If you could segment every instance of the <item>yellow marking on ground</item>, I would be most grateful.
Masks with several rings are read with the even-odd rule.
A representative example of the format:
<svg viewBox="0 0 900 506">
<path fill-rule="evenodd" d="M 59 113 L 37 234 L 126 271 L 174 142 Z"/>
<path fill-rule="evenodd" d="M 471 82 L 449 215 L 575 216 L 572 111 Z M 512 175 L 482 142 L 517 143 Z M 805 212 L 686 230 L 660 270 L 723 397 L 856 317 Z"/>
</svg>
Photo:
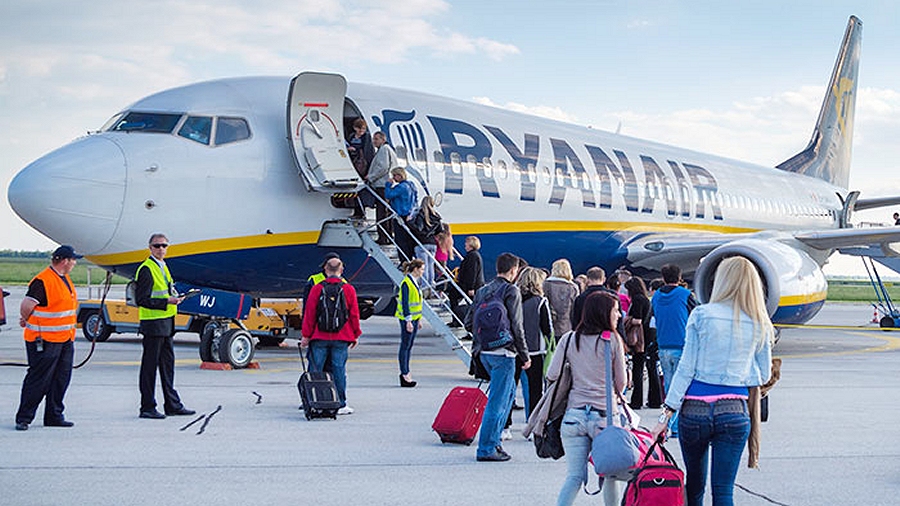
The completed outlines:
<svg viewBox="0 0 900 506">
<path fill-rule="evenodd" d="M 801 358 L 815 358 L 839 356 L 845 356 L 859 354 L 892 351 L 900 349 L 900 337 L 894 337 L 885 335 L 877 336 L 873 336 L 860 332 L 851 332 L 849 333 L 873 338 L 884 342 L 884 344 L 877 346 L 872 346 L 860 349 L 850 350 L 845 350 L 826 352 L 821 352 L 783 355 L 782 358 L 788 359 Z"/>
</svg>

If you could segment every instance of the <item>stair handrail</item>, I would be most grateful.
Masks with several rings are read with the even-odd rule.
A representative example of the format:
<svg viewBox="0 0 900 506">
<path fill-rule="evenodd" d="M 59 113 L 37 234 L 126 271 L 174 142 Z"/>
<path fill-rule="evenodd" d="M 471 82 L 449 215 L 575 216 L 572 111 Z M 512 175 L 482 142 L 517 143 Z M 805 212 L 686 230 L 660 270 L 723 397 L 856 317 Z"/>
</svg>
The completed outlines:
<svg viewBox="0 0 900 506">
<path fill-rule="evenodd" d="M 445 277 L 445 284 L 449 283 L 462 297 L 470 306 L 473 300 L 459 286 L 453 278 L 452 273 L 432 255 L 406 225 L 405 220 L 396 219 L 395 224 L 400 223 L 403 228 L 418 246 L 430 257 L 434 264 Z M 359 230 L 363 232 L 370 230 L 374 227 L 383 232 L 398 249 L 398 253 L 404 253 L 400 249 L 395 240 L 381 225 L 389 219 L 395 219 L 399 216 L 389 203 L 383 199 L 367 183 L 359 190 L 365 190 L 379 202 L 387 208 L 389 212 L 388 217 L 382 220 L 376 220 L 373 225 L 369 225 L 366 219 L 366 226 L 360 228 Z M 358 204 L 365 210 L 360 199 Z M 358 189 L 356 198 L 359 199 L 360 192 Z M 454 246 L 454 252 L 459 253 Z M 406 258 L 407 261 L 412 259 Z"/>
</svg>

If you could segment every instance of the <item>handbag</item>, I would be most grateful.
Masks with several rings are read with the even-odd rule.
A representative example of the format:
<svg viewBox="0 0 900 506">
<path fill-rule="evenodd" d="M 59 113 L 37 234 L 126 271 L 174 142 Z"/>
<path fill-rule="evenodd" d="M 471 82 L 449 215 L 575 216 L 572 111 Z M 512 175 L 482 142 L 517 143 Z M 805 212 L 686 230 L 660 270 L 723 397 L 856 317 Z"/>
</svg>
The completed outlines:
<svg viewBox="0 0 900 506">
<path fill-rule="evenodd" d="M 630 430 L 615 425 L 612 410 L 612 400 L 614 388 L 612 384 L 611 336 L 605 347 L 606 383 L 606 409 L 607 425 L 592 441 L 591 454 L 595 471 L 606 478 L 626 480 L 631 478 L 631 469 L 638 464 L 640 457 L 639 445 L 636 437 Z"/>
<path fill-rule="evenodd" d="M 564 412 L 555 416 L 550 416 L 543 426 L 543 431 L 542 435 L 534 434 L 533 438 L 535 447 L 536 453 L 539 458 L 551 458 L 556 460 L 565 455 L 561 437 L 561 426 L 564 416 Z M 553 406 L 559 390 L 559 386 L 562 382 L 558 380 L 551 385 L 550 405 Z M 567 341 L 566 346 L 563 351 L 563 370 L 565 371 L 567 364 L 565 363 L 567 350 L 569 341 Z"/>
</svg>

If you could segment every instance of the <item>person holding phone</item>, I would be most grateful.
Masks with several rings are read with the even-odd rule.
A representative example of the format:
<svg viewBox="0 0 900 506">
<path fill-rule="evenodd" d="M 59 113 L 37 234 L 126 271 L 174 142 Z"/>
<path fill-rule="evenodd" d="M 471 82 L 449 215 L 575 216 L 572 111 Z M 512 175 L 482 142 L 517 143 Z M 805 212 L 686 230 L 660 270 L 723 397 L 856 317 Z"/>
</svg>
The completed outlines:
<svg viewBox="0 0 900 506">
<path fill-rule="evenodd" d="M 140 418 L 151 419 L 163 419 L 167 416 L 182 415 L 193 415 L 196 411 L 185 408 L 174 386 L 174 350 L 172 337 L 174 333 L 174 318 L 177 313 L 177 305 L 183 301 L 185 297 L 177 295 L 172 277 L 164 260 L 169 246 L 167 237 L 160 233 L 154 233 L 149 240 L 150 256 L 139 266 L 135 277 L 136 283 L 135 295 L 140 319 L 139 333 L 143 336 L 142 341 L 143 350 L 139 376 L 139 386 L 141 395 Z M 158 369 L 164 397 L 164 414 L 158 411 L 155 397 L 156 375 Z"/>
</svg>

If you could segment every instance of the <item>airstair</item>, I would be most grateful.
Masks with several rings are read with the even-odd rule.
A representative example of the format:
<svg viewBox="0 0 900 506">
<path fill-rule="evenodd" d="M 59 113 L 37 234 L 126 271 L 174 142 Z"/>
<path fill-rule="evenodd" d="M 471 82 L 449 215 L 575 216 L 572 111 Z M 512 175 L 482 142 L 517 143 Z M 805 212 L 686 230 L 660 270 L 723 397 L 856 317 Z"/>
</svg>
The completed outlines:
<svg viewBox="0 0 900 506">
<path fill-rule="evenodd" d="M 287 131 L 290 147 L 303 181 L 310 191 L 334 194 L 368 192 L 390 211 L 390 206 L 374 192 L 370 190 L 351 164 L 341 133 L 347 84 L 342 76 L 328 73 L 304 72 L 296 76 L 291 82 L 287 103 Z M 398 267 L 407 258 L 399 258 L 396 242 L 382 247 L 373 238 L 388 220 L 394 220 L 393 227 L 409 229 L 392 214 L 381 221 L 346 219 L 332 220 L 324 223 L 318 241 L 319 247 L 338 247 L 363 248 L 380 266 L 397 288 L 405 276 Z M 437 334 L 443 337 L 453 351 L 468 367 L 471 357 L 471 341 L 466 339 L 468 334 L 452 311 L 446 298 L 423 298 L 423 315 Z M 443 291 L 458 290 L 462 295 L 462 301 L 472 302 L 454 282 L 449 270 L 434 261 L 446 281 Z"/>
<path fill-rule="evenodd" d="M 319 247 L 361 247 L 376 261 L 397 289 L 405 276 L 398 266 L 406 261 L 395 241 L 387 245 L 379 245 L 375 240 L 378 230 L 389 220 L 393 220 L 394 231 L 401 227 L 409 231 L 405 224 L 395 219 L 396 215 L 391 212 L 388 217 L 379 222 L 366 219 L 343 219 L 324 222 L 318 241 Z M 423 316 L 435 332 L 442 337 L 468 368 L 471 358 L 471 340 L 460 319 L 454 314 L 446 297 L 423 297 Z M 462 301 L 471 304 L 470 300 L 454 281 L 451 273 L 435 260 L 434 264 L 443 277 L 440 283 L 445 291 L 456 290 L 463 294 Z M 378 200 L 387 205 L 375 192 L 369 192 Z M 423 246 L 415 237 L 417 246 Z M 370 191 L 365 187 L 360 191 Z M 431 289 L 432 295 L 438 291 Z"/>
</svg>

